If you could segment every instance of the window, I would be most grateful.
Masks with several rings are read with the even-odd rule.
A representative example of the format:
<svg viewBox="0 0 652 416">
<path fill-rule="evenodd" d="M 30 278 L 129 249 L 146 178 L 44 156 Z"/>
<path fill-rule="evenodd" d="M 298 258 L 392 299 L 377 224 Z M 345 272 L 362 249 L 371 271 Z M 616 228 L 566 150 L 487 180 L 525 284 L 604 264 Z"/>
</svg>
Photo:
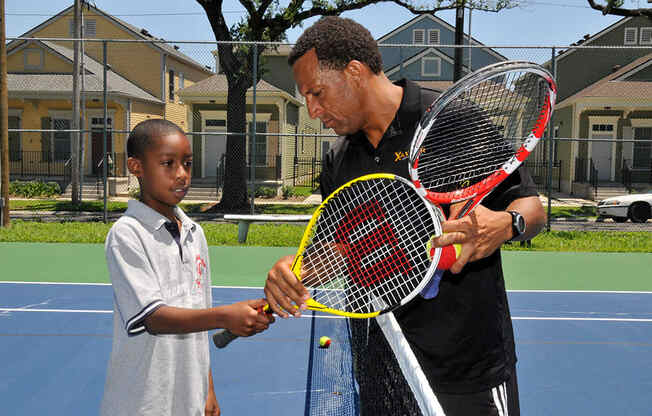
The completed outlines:
<svg viewBox="0 0 652 416">
<path fill-rule="evenodd" d="M 18 161 L 22 159 L 21 148 L 21 141 L 20 132 L 8 132 L 9 140 L 9 161 Z M 8 129 L 20 129 L 20 118 L 17 116 L 8 116 Z"/>
<path fill-rule="evenodd" d="M 267 122 L 256 122 L 255 150 L 255 158 L 257 166 L 266 166 L 267 154 L 267 137 L 265 133 L 267 132 Z M 253 131 L 253 122 L 248 122 L 248 132 Z M 250 136 L 247 136 L 248 140 L 250 140 Z"/>
<path fill-rule="evenodd" d="M 24 64 L 25 70 L 38 70 L 43 68 L 43 64 L 44 58 L 42 49 L 32 48 L 26 48 L 24 51 Z"/>
<path fill-rule="evenodd" d="M 205 122 L 206 127 L 226 127 L 226 120 L 214 119 L 206 119 Z"/>
<path fill-rule="evenodd" d="M 184 74 L 180 72 L 178 75 L 179 79 L 179 89 L 183 89 L 185 84 L 185 78 Z"/>
<path fill-rule="evenodd" d="M 597 132 L 612 132 L 614 126 L 611 124 L 593 124 L 592 127 L 592 131 Z"/>
<path fill-rule="evenodd" d="M 71 132 L 67 131 L 63 131 L 61 132 L 53 132 L 53 140 L 54 161 L 67 161 L 71 155 Z M 52 119 L 53 126 L 51 128 L 59 130 L 67 130 L 71 129 L 71 120 L 67 119 Z"/>
<path fill-rule="evenodd" d="M 168 84 L 169 92 L 169 101 L 174 101 L 174 72 L 173 70 L 169 70 L 169 81 L 168 79 L 169 86 Z"/>
<path fill-rule="evenodd" d="M 633 160 L 632 167 L 637 168 L 650 169 L 650 160 L 652 157 L 652 143 L 646 141 L 652 140 L 652 127 L 638 127 L 634 129 L 634 135 Z M 637 140 L 645 141 L 647 142 L 637 142 Z"/>
<path fill-rule="evenodd" d="M 424 44 L 425 42 L 425 30 L 423 29 L 414 29 L 413 32 L 413 44 Z"/>
<path fill-rule="evenodd" d="M 637 42 L 637 28 L 625 28 L 624 37 L 624 44 L 627 45 L 635 45 Z"/>
<path fill-rule="evenodd" d="M 640 44 L 643 45 L 652 45 L 652 27 L 644 27 L 640 28 Z"/>
<path fill-rule="evenodd" d="M 422 60 L 422 76 L 439 76 L 440 74 L 441 59 L 437 57 L 423 57 Z"/>
<path fill-rule="evenodd" d="M 91 20 L 83 19 L 83 33 L 82 38 L 92 38 L 96 37 L 96 20 Z M 75 37 L 74 24 L 74 19 L 69 20 L 69 35 L 72 39 Z"/>
<path fill-rule="evenodd" d="M 428 32 L 428 43 L 431 44 L 439 44 L 440 42 L 440 33 L 438 29 L 429 29 Z"/>
</svg>

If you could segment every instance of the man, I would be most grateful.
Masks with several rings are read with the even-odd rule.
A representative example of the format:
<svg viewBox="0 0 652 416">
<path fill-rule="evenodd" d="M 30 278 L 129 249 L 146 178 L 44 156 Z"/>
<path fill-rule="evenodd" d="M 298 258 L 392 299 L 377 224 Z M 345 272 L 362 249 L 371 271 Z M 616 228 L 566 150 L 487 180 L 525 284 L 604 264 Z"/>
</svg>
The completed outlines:
<svg viewBox="0 0 652 416">
<path fill-rule="evenodd" d="M 545 220 L 545 214 L 531 178 L 525 169 L 521 168 L 513 174 L 465 218 L 443 222 L 442 228 L 446 234 L 438 238 L 437 246 L 459 243 L 462 248 L 459 258 L 443 276 L 437 297 L 429 299 L 420 296 L 393 312 L 435 395 L 446 415 L 519 415 L 514 338 L 502 271 L 499 247 L 506 241 L 532 239 L 540 230 Z M 376 43 L 367 30 L 351 20 L 327 16 L 304 32 L 292 50 L 289 59 L 299 91 L 305 98 L 309 114 L 342 136 L 325 158 L 320 183 L 323 198 L 354 177 L 375 172 L 390 172 L 408 178 L 407 155 L 414 130 L 424 110 L 436 97 L 435 93 L 406 80 L 393 83 L 385 76 Z M 265 288 L 266 296 L 273 310 L 283 318 L 289 317 L 287 311 L 299 316 L 309 293 L 290 271 L 291 256 L 279 260 L 269 272 Z M 360 382 L 362 414 L 388 414 L 383 403 L 370 398 L 383 376 L 372 369 L 387 347 L 376 322 L 370 321 L 364 353 L 357 352 L 356 370 L 366 372 L 372 381 Z M 462 204 L 450 207 L 449 218 L 454 218 Z M 402 414 L 415 414 L 408 402 Z M 359 324 L 353 323 L 354 336 L 360 333 Z"/>
</svg>

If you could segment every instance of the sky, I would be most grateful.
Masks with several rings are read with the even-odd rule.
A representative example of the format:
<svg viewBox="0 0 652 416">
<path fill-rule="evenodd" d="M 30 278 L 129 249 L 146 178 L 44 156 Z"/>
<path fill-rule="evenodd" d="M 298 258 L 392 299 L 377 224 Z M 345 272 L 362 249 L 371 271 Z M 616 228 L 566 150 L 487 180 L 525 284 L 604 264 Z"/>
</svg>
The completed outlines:
<svg viewBox="0 0 652 416">
<path fill-rule="evenodd" d="M 615 16 L 605 16 L 589 7 L 586 0 L 523 0 L 519 7 L 494 13 L 474 10 L 471 16 L 471 36 L 487 46 L 567 46 L 587 34 L 593 35 L 622 18 Z M 210 41 L 214 39 L 209 23 L 197 1 L 158 0 L 123 1 L 113 0 L 93 0 L 97 7 L 134 25 L 146 29 L 153 35 L 167 40 L 186 41 Z M 7 37 L 19 36 L 72 4 L 72 0 L 5 0 Z M 392 3 L 382 3 L 342 14 L 366 26 L 375 38 L 379 38 L 414 17 L 410 12 Z M 236 0 L 224 0 L 227 23 L 233 24 L 244 15 L 243 8 Z M 312 23 L 314 19 L 305 22 L 303 28 L 296 28 L 288 31 L 288 42 L 294 42 L 302 31 Z M 435 15 L 454 26 L 455 11 L 442 11 Z M 628 7 L 635 7 L 639 1 L 642 8 L 648 6 L 645 0 L 625 0 Z M 465 16 L 465 33 L 469 33 L 469 15 L 468 10 Z"/>
</svg>

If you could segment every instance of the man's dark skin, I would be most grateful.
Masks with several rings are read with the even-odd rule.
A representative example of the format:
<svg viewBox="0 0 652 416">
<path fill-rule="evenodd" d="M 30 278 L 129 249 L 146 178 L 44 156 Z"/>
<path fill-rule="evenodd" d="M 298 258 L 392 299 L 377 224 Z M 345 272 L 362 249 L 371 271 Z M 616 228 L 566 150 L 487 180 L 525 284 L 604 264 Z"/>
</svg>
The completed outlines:
<svg viewBox="0 0 652 416">
<path fill-rule="evenodd" d="M 377 148 L 385 132 L 395 116 L 403 96 L 403 89 L 390 81 L 382 71 L 376 74 L 366 65 L 354 59 L 341 71 L 320 66 L 315 50 L 311 49 L 293 64 L 293 74 L 300 92 L 305 98 L 310 117 L 317 118 L 339 135 L 346 135 L 363 131 L 373 147 Z M 507 211 L 493 211 L 479 204 L 471 213 L 460 219 L 445 221 L 442 225 L 443 235 L 434 241 L 434 245 L 440 247 L 456 243 L 461 245 L 461 253 L 449 271 L 459 273 L 467 263 L 487 257 L 494 252 L 506 241 L 512 238 L 512 217 Z M 291 271 L 293 256 L 287 256 L 280 259 L 268 273 L 265 289 L 265 294 L 273 311 L 283 318 L 289 317 L 288 312 L 299 317 L 310 294 Z M 532 239 L 541 229 L 547 217 L 538 196 L 515 199 L 506 209 L 519 212 L 525 219 L 527 227 L 517 241 Z M 450 218 L 454 218 L 464 204 L 460 203 L 451 207 Z"/>
</svg>

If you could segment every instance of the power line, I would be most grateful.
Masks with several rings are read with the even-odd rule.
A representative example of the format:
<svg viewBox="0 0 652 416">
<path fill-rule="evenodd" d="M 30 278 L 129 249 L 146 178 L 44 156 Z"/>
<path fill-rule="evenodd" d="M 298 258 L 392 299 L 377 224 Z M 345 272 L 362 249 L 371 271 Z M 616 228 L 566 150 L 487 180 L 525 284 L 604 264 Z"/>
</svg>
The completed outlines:
<svg viewBox="0 0 652 416">
<path fill-rule="evenodd" d="M 203 16 L 206 14 L 202 12 L 170 12 L 168 13 L 144 13 L 122 14 L 112 14 L 112 16 L 119 17 L 132 17 L 155 16 Z M 8 16 L 24 16 L 47 17 L 53 17 L 59 14 L 28 13 L 14 12 L 16 13 L 4 13 Z M 244 10 L 238 11 L 232 10 L 227 11 L 223 11 L 222 13 L 227 14 L 240 14 L 247 12 Z M 68 16 L 72 16 L 72 14 L 67 14 Z"/>
</svg>

